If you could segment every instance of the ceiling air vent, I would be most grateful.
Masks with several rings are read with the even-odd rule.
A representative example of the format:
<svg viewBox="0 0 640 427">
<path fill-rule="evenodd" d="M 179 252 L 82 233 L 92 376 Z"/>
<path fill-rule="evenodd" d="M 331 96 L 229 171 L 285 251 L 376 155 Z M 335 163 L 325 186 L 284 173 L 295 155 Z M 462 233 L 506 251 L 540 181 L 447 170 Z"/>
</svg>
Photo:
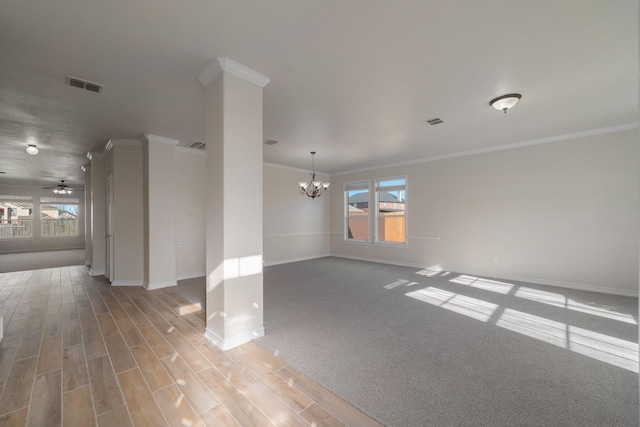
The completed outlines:
<svg viewBox="0 0 640 427">
<path fill-rule="evenodd" d="M 435 125 L 443 123 L 443 119 L 442 121 L 440 118 L 432 118 L 434 119 L 426 120 L 426 122 L 432 126 Z"/>
<path fill-rule="evenodd" d="M 195 141 L 193 142 L 186 147 L 192 148 L 204 150 L 206 150 L 206 144 L 201 142 Z"/>
<path fill-rule="evenodd" d="M 71 76 L 67 76 L 66 81 L 69 86 L 75 87 L 88 90 L 97 93 L 101 93 L 104 87 L 104 86 L 99 84 L 90 82 L 77 78 Z"/>
<path fill-rule="evenodd" d="M 263 141 L 265 145 L 272 145 L 270 146 L 277 144 L 278 142 L 278 141 L 270 139 L 268 139 Z"/>
</svg>

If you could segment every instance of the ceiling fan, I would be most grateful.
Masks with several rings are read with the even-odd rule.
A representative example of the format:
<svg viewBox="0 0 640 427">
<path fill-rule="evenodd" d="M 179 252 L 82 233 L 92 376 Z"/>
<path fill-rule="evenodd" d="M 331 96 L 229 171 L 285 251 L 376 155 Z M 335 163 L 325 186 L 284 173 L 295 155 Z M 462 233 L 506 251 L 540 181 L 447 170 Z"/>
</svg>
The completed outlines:
<svg viewBox="0 0 640 427">
<path fill-rule="evenodd" d="M 43 189 L 53 189 L 53 192 L 60 195 L 66 195 L 71 194 L 73 190 L 83 191 L 83 189 L 81 188 L 72 188 L 65 184 L 65 180 L 60 180 L 60 184 L 56 186 L 50 187 L 43 187 Z"/>
</svg>

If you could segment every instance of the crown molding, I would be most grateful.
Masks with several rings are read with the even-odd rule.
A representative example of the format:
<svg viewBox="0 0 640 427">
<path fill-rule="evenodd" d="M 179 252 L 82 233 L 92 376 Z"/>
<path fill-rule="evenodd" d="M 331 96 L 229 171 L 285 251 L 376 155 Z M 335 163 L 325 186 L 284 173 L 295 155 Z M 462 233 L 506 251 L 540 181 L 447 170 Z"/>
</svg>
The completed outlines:
<svg viewBox="0 0 640 427">
<path fill-rule="evenodd" d="M 169 138 L 164 137 L 151 134 L 145 134 L 141 137 L 144 138 L 149 142 L 152 143 L 162 143 L 170 145 L 175 147 L 179 142 L 180 141 Z"/>
<path fill-rule="evenodd" d="M 207 66 L 201 73 L 198 79 L 204 87 L 208 86 L 222 71 L 227 72 L 257 85 L 263 88 L 269 83 L 270 79 L 266 76 L 251 69 L 228 58 L 222 57 L 218 57 Z"/>
<path fill-rule="evenodd" d="M 369 167 L 341 172 L 336 172 L 331 176 L 341 176 L 356 173 L 422 163 L 480 154 L 544 144 L 548 143 L 565 141 L 580 138 L 600 135 L 620 132 L 638 128 L 639 122 L 633 122 L 620 125 L 587 130 L 531 140 L 523 141 L 473 150 L 464 151 L 408 161 Z"/>
<path fill-rule="evenodd" d="M 87 157 L 89 160 L 90 161 L 94 159 L 92 158 L 101 158 L 103 157 L 103 153 L 101 152 L 94 151 L 91 151 L 87 152 Z"/>
<path fill-rule="evenodd" d="M 174 151 L 180 152 L 197 155 L 204 156 L 206 156 L 206 152 L 205 150 L 187 147 L 181 146 L 176 146 Z"/>
<path fill-rule="evenodd" d="M 281 169 L 293 171 L 306 173 L 307 174 L 311 173 L 311 169 L 306 169 L 288 166 L 271 163 L 265 162 L 263 162 L 263 165 L 268 167 L 272 167 L 277 169 Z M 328 177 L 332 176 L 329 173 L 323 172 L 316 170 L 316 174 L 321 175 L 323 175 Z"/>
<path fill-rule="evenodd" d="M 108 152 L 116 146 L 132 146 L 141 145 L 141 142 L 137 139 L 123 139 L 121 140 L 109 140 L 106 145 L 104 151 L 105 153 Z"/>
</svg>

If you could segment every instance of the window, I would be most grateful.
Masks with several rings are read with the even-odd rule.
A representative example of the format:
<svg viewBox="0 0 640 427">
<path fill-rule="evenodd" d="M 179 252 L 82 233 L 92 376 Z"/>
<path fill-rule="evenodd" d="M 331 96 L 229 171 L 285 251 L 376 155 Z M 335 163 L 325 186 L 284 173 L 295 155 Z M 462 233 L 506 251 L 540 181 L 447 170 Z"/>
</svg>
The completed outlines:
<svg viewBox="0 0 640 427">
<path fill-rule="evenodd" d="M 32 238 L 32 198 L 27 196 L 8 196 L 0 195 L 0 239 Z"/>
<path fill-rule="evenodd" d="M 369 181 L 348 183 L 344 186 L 345 208 L 345 240 L 358 241 L 369 241 Z"/>
<path fill-rule="evenodd" d="M 399 177 L 395 178 L 385 178 L 376 180 L 376 242 L 381 243 L 395 243 L 406 244 L 407 235 L 406 230 L 406 177 Z"/>
<path fill-rule="evenodd" d="M 59 198 L 41 197 L 42 237 L 68 237 L 79 236 L 79 223 L 78 219 L 79 203 L 79 199 L 75 198 Z"/>
</svg>

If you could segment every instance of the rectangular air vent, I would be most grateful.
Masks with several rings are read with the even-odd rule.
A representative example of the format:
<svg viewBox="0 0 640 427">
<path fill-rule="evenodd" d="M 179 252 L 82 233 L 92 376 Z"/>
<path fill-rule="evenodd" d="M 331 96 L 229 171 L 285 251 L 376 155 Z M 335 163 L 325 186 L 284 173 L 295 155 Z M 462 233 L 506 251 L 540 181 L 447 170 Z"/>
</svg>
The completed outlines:
<svg viewBox="0 0 640 427">
<path fill-rule="evenodd" d="M 268 139 L 266 140 L 264 140 L 264 144 L 267 145 L 272 145 L 270 146 L 277 144 L 278 142 L 279 141 Z"/>
<path fill-rule="evenodd" d="M 70 76 L 67 76 L 66 79 L 67 84 L 70 86 L 83 89 L 97 93 L 101 93 L 104 87 L 105 86 L 95 83 L 94 83 L 81 79 Z"/>
<path fill-rule="evenodd" d="M 192 148 L 204 150 L 206 150 L 206 144 L 201 142 L 195 141 L 193 142 L 186 147 Z"/>
<path fill-rule="evenodd" d="M 444 122 L 439 118 L 433 118 L 435 119 L 426 120 L 427 123 L 433 126 L 434 125 L 440 124 Z"/>
</svg>

